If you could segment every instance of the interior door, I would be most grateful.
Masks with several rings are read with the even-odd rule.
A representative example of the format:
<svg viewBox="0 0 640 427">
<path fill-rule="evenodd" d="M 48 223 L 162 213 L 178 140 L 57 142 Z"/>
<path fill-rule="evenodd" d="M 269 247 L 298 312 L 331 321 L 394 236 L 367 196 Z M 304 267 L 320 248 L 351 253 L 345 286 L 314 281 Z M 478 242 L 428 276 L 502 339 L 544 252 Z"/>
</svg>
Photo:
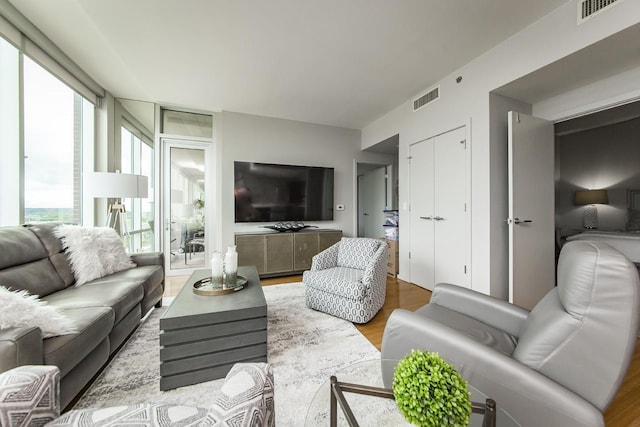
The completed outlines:
<svg viewBox="0 0 640 427">
<path fill-rule="evenodd" d="M 550 290 L 555 286 L 555 266 L 554 199 L 555 195 L 554 176 L 554 132 L 553 123 L 548 121 L 517 112 L 508 112 L 508 185 L 509 211 L 507 221 L 509 228 L 509 301 L 529 310 Z"/>
<path fill-rule="evenodd" d="M 464 126 L 435 137 L 434 154 L 435 158 L 434 169 L 434 215 L 435 241 L 434 258 L 435 272 L 434 283 L 450 283 L 462 286 L 468 286 L 467 255 L 467 224 L 466 185 L 468 178 L 466 172 L 466 152 L 467 148 L 466 131 Z"/>
<path fill-rule="evenodd" d="M 363 200 L 363 220 L 364 224 L 363 229 L 363 237 L 379 238 L 384 236 L 383 225 L 385 220 L 384 215 L 384 211 L 386 204 L 386 177 L 385 167 L 380 167 L 367 172 L 363 175 L 361 183 L 364 195 Z"/>
<path fill-rule="evenodd" d="M 433 194 L 434 182 L 434 137 L 414 144 L 409 147 L 410 162 L 409 167 L 410 178 L 409 182 L 410 200 L 410 228 L 411 232 L 409 237 L 410 245 L 410 270 L 411 282 L 433 291 L 434 281 L 434 200 Z"/>
</svg>

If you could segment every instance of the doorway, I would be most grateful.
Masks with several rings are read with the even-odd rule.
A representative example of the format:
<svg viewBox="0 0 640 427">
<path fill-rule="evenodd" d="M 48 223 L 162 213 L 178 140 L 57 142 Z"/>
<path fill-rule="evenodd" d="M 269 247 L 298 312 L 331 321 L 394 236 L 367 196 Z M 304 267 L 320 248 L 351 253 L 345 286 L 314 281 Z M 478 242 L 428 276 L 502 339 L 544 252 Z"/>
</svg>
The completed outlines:
<svg viewBox="0 0 640 427">
<path fill-rule="evenodd" d="M 212 167 L 211 155 L 212 145 L 208 142 L 170 139 L 162 139 L 164 158 L 163 170 L 164 184 L 164 192 L 163 217 L 165 221 L 164 234 L 165 270 L 167 275 L 189 274 L 193 269 L 207 267 L 211 247 L 213 227 L 206 223 L 207 211 L 213 204 L 212 198 L 206 196 L 213 193 L 213 186 L 208 177 L 214 174 L 204 172 Z"/>
<path fill-rule="evenodd" d="M 384 237 L 384 232 L 383 225 L 385 222 L 385 216 L 384 211 L 392 207 L 391 181 L 392 177 L 392 165 L 386 165 L 362 163 L 357 163 L 357 170 L 358 221 L 357 228 L 359 237 L 379 238 Z"/>
</svg>

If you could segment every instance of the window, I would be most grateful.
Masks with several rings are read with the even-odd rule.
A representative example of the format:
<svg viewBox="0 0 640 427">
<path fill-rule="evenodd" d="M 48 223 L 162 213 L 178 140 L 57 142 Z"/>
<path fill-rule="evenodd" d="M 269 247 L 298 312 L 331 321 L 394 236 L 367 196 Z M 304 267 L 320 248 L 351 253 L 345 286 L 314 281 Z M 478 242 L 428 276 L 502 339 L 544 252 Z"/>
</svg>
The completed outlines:
<svg viewBox="0 0 640 427">
<path fill-rule="evenodd" d="M 126 215 L 127 227 L 130 233 L 129 249 L 130 253 L 141 252 L 149 252 L 154 250 L 153 227 L 154 212 L 153 199 L 153 166 L 154 159 L 152 147 L 142 140 L 123 125 L 121 129 L 121 172 L 126 173 L 147 176 L 149 185 L 149 198 L 141 199 L 124 199 L 123 201 L 127 210 Z"/>
<path fill-rule="evenodd" d="M 2 161 L 0 169 L 0 201 L 3 206 L 0 210 L 0 225 L 14 225 L 25 222 L 33 223 L 51 221 L 81 223 L 82 205 L 81 176 L 83 168 L 83 150 L 85 146 L 93 154 L 94 134 L 94 106 L 46 70 L 0 37 L 0 80 L 2 84 L 0 92 L 0 116 Z"/>
</svg>

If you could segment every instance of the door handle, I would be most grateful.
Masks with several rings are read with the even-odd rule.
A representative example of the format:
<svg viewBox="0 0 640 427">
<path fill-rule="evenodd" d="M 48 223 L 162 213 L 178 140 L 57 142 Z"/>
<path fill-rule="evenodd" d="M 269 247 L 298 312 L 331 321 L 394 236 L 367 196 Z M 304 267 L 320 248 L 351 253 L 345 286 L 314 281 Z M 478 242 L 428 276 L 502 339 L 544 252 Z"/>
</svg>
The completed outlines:
<svg viewBox="0 0 640 427">
<path fill-rule="evenodd" d="M 427 220 L 431 220 L 434 219 L 430 216 L 427 217 L 423 216 L 418 217 L 421 219 Z"/>
<path fill-rule="evenodd" d="M 533 221 L 529 219 L 522 219 L 522 220 L 516 217 L 516 218 L 513 219 L 513 223 L 515 224 L 528 223 L 532 223 Z"/>
<path fill-rule="evenodd" d="M 445 220 L 445 218 L 444 217 L 436 216 L 435 215 L 434 220 L 438 221 Z"/>
</svg>

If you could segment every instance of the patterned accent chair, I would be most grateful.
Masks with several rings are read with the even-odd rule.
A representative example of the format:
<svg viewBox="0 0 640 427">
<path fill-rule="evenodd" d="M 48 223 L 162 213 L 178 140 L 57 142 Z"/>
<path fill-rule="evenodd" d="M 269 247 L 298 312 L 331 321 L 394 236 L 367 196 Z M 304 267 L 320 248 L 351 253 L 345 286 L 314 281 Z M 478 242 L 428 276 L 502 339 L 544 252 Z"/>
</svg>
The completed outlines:
<svg viewBox="0 0 640 427">
<path fill-rule="evenodd" d="M 386 242 L 382 240 L 367 238 L 342 238 L 342 240 L 313 257 L 311 269 L 303 273 L 303 281 L 305 285 L 306 305 L 312 309 L 320 311 L 357 323 L 366 323 L 373 318 L 384 304 L 386 293 L 386 271 L 388 259 L 388 248 Z"/>
<path fill-rule="evenodd" d="M 275 427 L 273 371 L 267 363 L 239 363 L 234 366 L 225 378 L 225 382 L 219 393 L 212 397 L 213 403 L 209 409 L 178 405 L 146 403 L 125 406 L 91 409 L 72 410 L 60 416 L 59 381 L 60 377 L 58 367 L 49 365 L 24 365 L 0 374 L 0 427 L 73 426 L 82 427 L 86 426 L 115 427 L 137 426 L 178 427 L 184 426 L 239 427 Z"/>
</svg>

